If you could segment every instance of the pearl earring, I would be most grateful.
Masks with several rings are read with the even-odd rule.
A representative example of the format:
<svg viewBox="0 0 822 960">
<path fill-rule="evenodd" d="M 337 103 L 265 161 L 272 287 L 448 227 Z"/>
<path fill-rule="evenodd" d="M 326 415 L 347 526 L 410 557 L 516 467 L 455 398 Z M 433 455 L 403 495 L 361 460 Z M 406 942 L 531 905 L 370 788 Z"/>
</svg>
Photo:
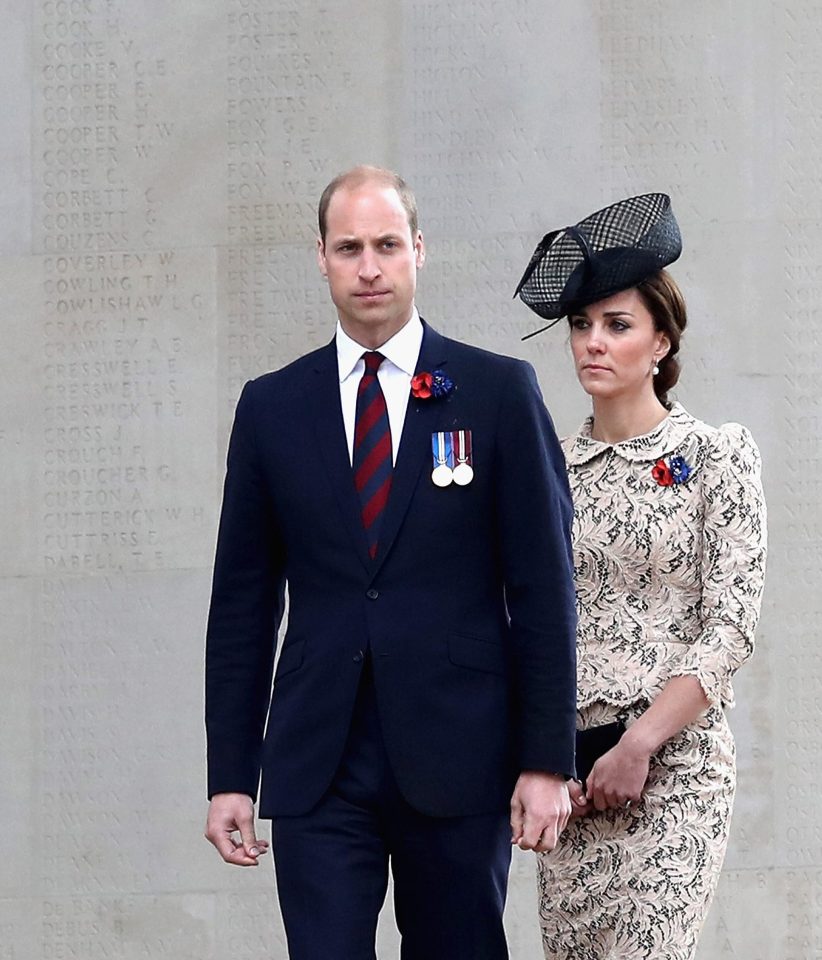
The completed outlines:
<svg viewBox="0 0 822 960">
<path fill-rule="evenodd" d="M 658 363 L 655 363 L 652 370 L 653 376 L 658 376 L 660 372 L 660 369 Z"/>
</svg>

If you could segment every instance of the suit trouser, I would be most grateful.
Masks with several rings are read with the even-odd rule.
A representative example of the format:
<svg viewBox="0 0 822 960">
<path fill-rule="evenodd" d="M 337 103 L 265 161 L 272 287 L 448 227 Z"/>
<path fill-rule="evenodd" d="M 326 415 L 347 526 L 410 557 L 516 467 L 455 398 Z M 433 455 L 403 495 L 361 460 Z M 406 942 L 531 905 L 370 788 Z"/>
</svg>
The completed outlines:
<svg viewBox="0 0 822 960">
<path fill-rule="evenodd" d="M 275 818 L 272 823 L 272 840 L 280 904 L 287 935 L 290 960 L 374 960 L 377 919 L 387 891 L 389 860 L 393 877 L 395 914 L 402 941 L 401 960 L 506 960 L 508 955 L 502 921 L 510 859 L 510 826 L 507 812 L 480 816 L 439 818 L 422 815 L 405 802 L 395 782 L 383 744 L 371 674 L 368 668 L 363 676 L 345 755 L 330 790 L 313 810 L 304 816 Z"/>
</svg>

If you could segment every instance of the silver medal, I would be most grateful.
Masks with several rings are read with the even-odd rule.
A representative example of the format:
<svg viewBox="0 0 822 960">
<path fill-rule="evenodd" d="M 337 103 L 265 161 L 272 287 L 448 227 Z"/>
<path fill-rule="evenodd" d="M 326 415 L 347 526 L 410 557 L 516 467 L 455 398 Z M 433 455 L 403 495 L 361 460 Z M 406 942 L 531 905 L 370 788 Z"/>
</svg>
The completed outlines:
<svg viewBox="0 0 822 960">
<path fill-rule="evenodd" d="M 446 444 L 446 436 L 444 432 L 439 432 L 431 437 L 434 442 L 434 461 L 435 465 L 431 475 L 433 483 L 440 488 L 446 487 L 452 483 L 453 479 L 453 472 L 448 463 L 450 452 Z"/>
<path fill-rule="evenodd" d="M 458 485 L 463 486 L 468 485 L 473 480 L 474 472 L 472 467 L 466 462 L 460 462 L 455 467 L 453 471 L 453 482 Z"/>
<path fill-rule="evenodd" d="M 453 482 L 461 486 L 466 486 L 473 480 L 474 472 L 472 467 L 469 462 L 471 455 L 469 448 L 470 439 L 470 431 L 461 430 L 456 433 L 456 458 L 457 462 L 453 472 Z"/>
<path fill-rule="evenodd" d="M 454 473 L 446 463 L 441 463 L 433 469 L 431 476 L 433 483 L 439 487 L 445 487 L 451 484 L 455 478 Z"/>
</svg>

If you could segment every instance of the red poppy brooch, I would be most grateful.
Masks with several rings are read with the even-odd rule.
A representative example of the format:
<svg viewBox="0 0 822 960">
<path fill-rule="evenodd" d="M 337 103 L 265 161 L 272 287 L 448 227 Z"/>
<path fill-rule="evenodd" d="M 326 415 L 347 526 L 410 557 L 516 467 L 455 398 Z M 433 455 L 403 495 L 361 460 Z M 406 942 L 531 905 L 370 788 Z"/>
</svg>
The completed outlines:
<svg viewBox="0 0 822 960">
<path fill-rule="evenodd" d="M 455 388 L 454 382 L 441 370 L 437 369 L 432 372 L 420 372 L 411 379 L 411 392 L 413 397 L 423 400 L 432 399 L 441 399 L 450 395 Z"/>
<path fill-rule="evenodd" d="M 669 457 L 667 462 L 663 457 L 657 460 L 652 470 L 652 476 L 658 485 L 666 487 L 680 484 L 685 482 L 691 474 L 693 468 L 680 456 Z"/>
</svg>

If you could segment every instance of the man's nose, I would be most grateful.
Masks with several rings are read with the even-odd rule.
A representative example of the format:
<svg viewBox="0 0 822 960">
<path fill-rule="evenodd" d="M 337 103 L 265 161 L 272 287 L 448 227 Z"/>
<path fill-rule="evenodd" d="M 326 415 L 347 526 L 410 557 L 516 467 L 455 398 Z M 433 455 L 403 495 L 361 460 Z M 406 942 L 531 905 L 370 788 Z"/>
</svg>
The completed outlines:
<svg viewBox="0 0 822 960">
<path fill-rule="evenodd" d="M 365 248 L 360 256 L 359 273 L 361 279 L 372 282 L 381 274 L 378 258 L 372 249 Z"/>
</svg>

